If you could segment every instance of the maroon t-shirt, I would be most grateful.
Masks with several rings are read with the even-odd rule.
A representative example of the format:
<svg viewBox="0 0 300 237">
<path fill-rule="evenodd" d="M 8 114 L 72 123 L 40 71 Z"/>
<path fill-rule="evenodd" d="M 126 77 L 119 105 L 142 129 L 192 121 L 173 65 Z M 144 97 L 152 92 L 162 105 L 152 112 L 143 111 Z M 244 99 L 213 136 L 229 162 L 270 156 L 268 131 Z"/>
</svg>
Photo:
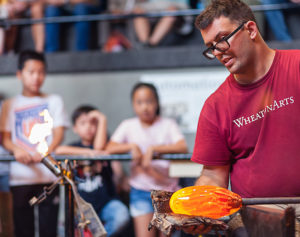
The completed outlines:
<svg viewBox="0 0 300 237">
<path fill-rule="evenodd" d="M 300 196 L 300 50 L 277 50 L 271 67 L 267 74 L 260 80 L 253 84 L 244 86 L 237 83 L 232 74 L 225 81 L 207 100 L 200 114 L 192 161 L 209 166 L 219 166 L 232 164 L 230 174 L 232 190 L 244 197 Z"/>
</svg>

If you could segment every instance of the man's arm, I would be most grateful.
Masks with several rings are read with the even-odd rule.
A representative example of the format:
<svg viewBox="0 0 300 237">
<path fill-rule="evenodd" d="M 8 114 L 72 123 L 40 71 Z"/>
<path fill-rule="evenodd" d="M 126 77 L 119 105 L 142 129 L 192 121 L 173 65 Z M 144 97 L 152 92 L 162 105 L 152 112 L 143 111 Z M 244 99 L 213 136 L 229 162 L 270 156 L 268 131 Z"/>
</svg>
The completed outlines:
<svg viewBox="0 0 300 237">
<path fill-rule="evenodd" d="M 230 165 L 226 165 L 224 166 L 204 166 L 200 176 L 195 183 L 195 185 L 199 186 L 204 185 L 210 185 L 217 186 L 225 188 L 228 188 L 229 178 Z"/>
</svg>

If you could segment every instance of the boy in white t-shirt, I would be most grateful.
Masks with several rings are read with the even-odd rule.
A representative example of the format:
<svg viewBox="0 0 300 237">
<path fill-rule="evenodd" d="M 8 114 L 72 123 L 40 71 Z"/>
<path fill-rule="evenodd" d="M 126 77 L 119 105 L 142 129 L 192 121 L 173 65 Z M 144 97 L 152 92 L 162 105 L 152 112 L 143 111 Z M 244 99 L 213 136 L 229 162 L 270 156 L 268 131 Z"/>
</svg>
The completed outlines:
<svg viewBox="0 0 300 237">
<path fill-rule="evenodd" d="M 34 216 L 33 209 L 28 202 L 33 196 L 38 195 L 42 192 L 44 186 L 53 182 L 56 178 L 47 167 L 40 163 L 42 157 L 36 150 L 37 144 L 31 144 L 29 140 L 29 135 L 34 124 L 41 124 L 46 122 L 41 112 L 47 109 L 50 115 L 53 119 L 53 125 L 52 134 L 46 139 L 49 147 L 49 154 L 63 141 L 64 129 L 68 124 L 64 110 L 63 102 L 60 96 L 51 94 L 45 94 L 40 91 L 45 79 L 46 69 L 46 62 L 43 54 L 33 51 L 25 51 L 20 54 L 19 58 L 17 76 L 22 84 L 22 93 L 4 102 L 3 106 L 1 122 L 4 126 L 3 141 L 3 146 L 15 156 L 16 162 L 11 162 L 10 179 L 10 186 L 13 196 L 13 206 L 14 226 L 15 236 L 28 237 L 34 236 Z M 39 205 L 39 236 L 48 237 L 56 237 L 58 206 L 59 202 L 58 189 L 57 189 Z"/>
</svg>

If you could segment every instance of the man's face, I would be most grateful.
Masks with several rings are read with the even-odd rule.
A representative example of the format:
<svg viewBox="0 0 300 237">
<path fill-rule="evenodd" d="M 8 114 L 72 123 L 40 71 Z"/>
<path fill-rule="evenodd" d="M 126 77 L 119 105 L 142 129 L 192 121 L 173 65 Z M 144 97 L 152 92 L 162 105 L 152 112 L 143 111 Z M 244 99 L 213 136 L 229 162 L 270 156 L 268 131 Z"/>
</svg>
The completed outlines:
<svg viewBox="0 0 300 237">
<path fill-rule="evenodd" d="M 250 47 L 248 34 L 243 28 L 227 40 L 230 46 L 228 50 L 224 52 L 221 52 L 217 50 L 213 50 L 216 57 L 231 73 L 236 74 L 242 73 L 247 65 L 246 61 L 249 54 Z M 214 45 L 218 42 L 224 37 L 228 36 L 232 32 L 240 25 L 236 22 L 232 22 L 229 18 L 222 16 L 213 21 L 209 26 L 201 31 L 204 42 L 207 47 Z"/>
<path fill-rule="evenodd" d="M 40 93 L 40 89 L 45 79 L 45 67 L 44 63 L 38 60 L 27 60 L 24 65 L 23 69 L 17 72 L 17 77 L 22 81 L 23 87 L 23 95 L 28 96 L 38 96 Z"/>
</svg>

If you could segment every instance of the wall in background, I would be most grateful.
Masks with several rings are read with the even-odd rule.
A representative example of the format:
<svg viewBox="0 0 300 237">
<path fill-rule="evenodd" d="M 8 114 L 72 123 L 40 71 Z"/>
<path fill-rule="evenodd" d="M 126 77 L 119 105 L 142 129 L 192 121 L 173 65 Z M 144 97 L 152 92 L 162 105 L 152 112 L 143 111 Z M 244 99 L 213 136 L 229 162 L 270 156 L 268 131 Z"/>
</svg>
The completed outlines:
<svg viewBox="0 0 300 237">
<path fill-rule="evenodd" d="M 143 75 L 156 75 L 185 74 L 194 73 L 224 71 L 224 68 L 216 67 L 205 67 L 207 68 L 191 69 L 183 69 L 140 71 L 128 71 L 104 73 L 87 73 L 65 74 L 49 74 L 42 89 L 45 93 L 55 93 L 61 95 L 64 101 L 67 113 L 70 115 L 75 108 L 81 104 L 91 104 L 95 106 L 108 116 L 108 130 L 111 135 L 120 122 L 125 119 L 134 116 L 134 114 L 131 106 L 130 95 L 131 90 L 134 84 L 140 80 Z M 21 84 L 15 76 L 0 76 L 0 93 L 3 93 L 7 97 L 13 96 L 21 92 Z M 194 145 L 195 133 L 189 133 L 185 135 L 187 141 L 191 153 Z M 64 143 L 68 143 L 75 140 L 77 138 L 73 133 L 71 128 L 67 130 Z M 201 109 L 200 107 L 195 113 L 199 114 Z"/>
</svg>

